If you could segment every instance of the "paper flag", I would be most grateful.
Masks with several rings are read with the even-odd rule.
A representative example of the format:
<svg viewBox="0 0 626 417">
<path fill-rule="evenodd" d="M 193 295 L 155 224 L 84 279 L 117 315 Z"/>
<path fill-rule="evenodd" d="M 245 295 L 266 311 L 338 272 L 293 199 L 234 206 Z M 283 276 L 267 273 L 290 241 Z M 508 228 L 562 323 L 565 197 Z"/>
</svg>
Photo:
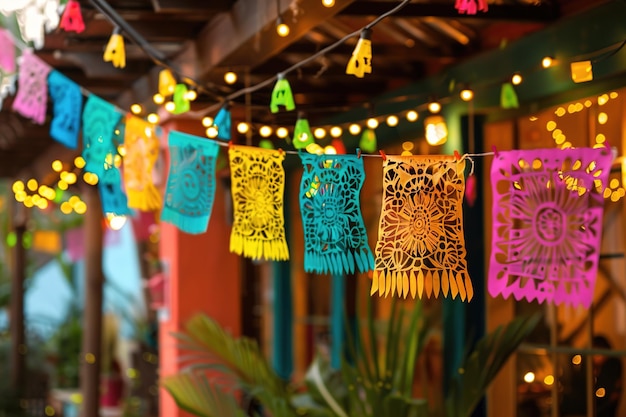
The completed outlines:
<svg viewBox="0 0 626 417">
<path fill-rule="evenodd" d="M 383 194 L 376 253 L 375 271 L 372 281 L 371 294 L 407 296 L 410 292 L 412 297 L 448 295 L 470 301 L 473 296 L 473 289 L 467 269 L 462 216 L 462 202 L 465 184 L 464 177 L 465 160 L 457 161 L 453 156 L 387 156 L 383 170 Z"/>
<path fill-rule="evenodd" d="M 53 106 L 53 117 L 50 129 L 50 134 L 52 138 L 71 149 L 76 149 L 78 145 L 78 137 L 80 126 L 83 98 L 80 87 L 75 83 L 57 71 L 52 71 L 48 78 L 48 85 Z"/>
<path fill-rule="evenodd" d="M 192 234 L 204 233 L 207 229 L 213 204 L 216 186 L 215 181 L 215 165 L 219 147 L 215 142 L 180 132 L 170 131 L 168 138 L 170 150 L 170 169 L 168 177 L 161 220 L 175 225 L 182 231 Z"/>
<path fill-rule="evenodd" d="M 122 116 L 113 105 L 92 94 L 88 96 L 82 116 L 83 130 L 83 148 L 82 155 L 86 163 L 85 171 L 94 173 L 100 178 L 104 173 L 106 156 L 111 152 L 114 145 L 112 139 L 114 131 Z"/>
<path fill-rule="evenodd" d="M 155 185 L 153 179 L 153 171 L 159 155 L 159 141 L 153 124 L 134 116 L 129 116 L 126 121 L 125 130 L 125 146 L 126 154 L 123 160 L 125 189 L 127 193 L 129 207 L 145 211 L 159 210 L 163 206 L 160 192 Z"/>
<path fill-rule="evenodd" d="M 501 107 L 505 109 L 515 108 L 519 108 L 519 102 L 514 86 L 510 83 L 505 83 L 501 85 L 500 103 Z"/>
<path fill-rule="evenodd" d="M 272 96 L 270 104 L 270 108 L 272 113 L 277 113 L 279 110 L 279 106 L 284 106 L 286 111 L 290 111 L 295 109 L 295 103 L 290 85 L 287 79 L 283 76 L 279 76 L 277 81 L 274 87 L 272 92 Z"/>
<path fill-rule="evenodd" d="M 190 110 L 190 103 L 187 98 L 187 94 L 188 90 L 186 85 L 181 83 L 176 85 L 174 90 L 173 99 L 175 106 L 173 114 L 181 114 L 186 112 Z"/>
<path fill-rule="evenodd" d="M 7 30 L 0 28 L 0 68 L 5 75 L 7 74 L 16 73 L 15 56 L 15 47 L 11 36 Z"/>
<path fill-rule="evenodd" d="M 234 221 L 230 239 L 230 251 L 243 256 L 254 259 L 279 260 L 287 260 L 289 256 L 284 225 L 283 199 L 285 175 L 283 167 L 284 153 L 277 150 L 270 150 L 244 146 L 232 146 L 229 150 L 229 156 L 231 175 L 231 190 L 233 202 Z"/>
<path fill-rule="evenodd" d="M 46 115 L 48 90 L 47 81 L 48 74 L 52 68 L 42 61 L 30 50 L 26 49 L 21 56 L 18 81 L 18 91 L 13 104 L 13 110 L 41 125 L 44 124 Z"/>
<path fill-rule="evenodd" d="M 487 0 L 456 0 L 455 7 L 458 10 L 459 14 L 464 14 L 473 15 L 477 14 L 477 11 L 488 12 L 488 5 Z"/>
<path fill-rule="evenodd" d="M 359 198 L 365 175 L 363 167 L 363 158 L 359 158 L 355 155 L 322 155 L 300 154 L 304 169 L 300 190 L 300 208 L 304 230 L 305 251 L 304 258 L 304 269 L 308 272 L 338 274 L 365 272 L 373 269 L 374 265 L 373 255 L 368 245 L 368 240 L 361 213 Z"/>
<path fill-rule="evenodd" d="M 230 111 L 227 106 L 223 106 L 216 115 L 214 121 L 214 125 L 218 128 L 218 133 L 217 138 L 228 141 L 231 140 L 232 135 L 231 131 L 232 127 L 231 115 Z"/>
<path fill-rule="evenodd" d="M 117 216 L 122 216 L 129 215 L 132 213 L 128 206 L 128 202 L 127 197 L 122 188 L 120 171 L 116 166 L 107 164 L 102 176 L 99 177 L 98 187 L 101 199 L 103 212 L 105 214 L 113 214 Z M 113 159 L 111 155 L 109 159 Z"/>
<path fill-rule="evenodd" d="M 488 281 L 489 293 L 493 296 L 501 295 L 507 299 L 511 294 L 518 300 L 522 299 L 544 301 L 589 307 L 592 303 L 598 263 L 602 230 L 603 202 L 602 192 L 606 185 L 613 158 L 609 149 L 578 148 L 562 150 L 554 149 L 526 150 L 501 152 L 494 158 L 491 169 L 491 176 L 493 196 L 492 219 L 492 249 Z"/>
<path fill-rule="evenodd" d="M 79 33 L 83 32 L 85 29 L 85 27 L 80 5 L 79 1 L 73 0 L 68 0 L 65 9 L 61 18 L 60 27 L 66 31 L 73 31 Z"/>
<path fill-rule="evenodd" d="M 103 60 L 106 62 L 111 62 L 115 68 L 124 68 L 126 65 L 126 60 L 124 38 L 119 32 L 119 28 L 116 28 L 110 38 L 105 49 L 103 56 Z"/>
</svg>

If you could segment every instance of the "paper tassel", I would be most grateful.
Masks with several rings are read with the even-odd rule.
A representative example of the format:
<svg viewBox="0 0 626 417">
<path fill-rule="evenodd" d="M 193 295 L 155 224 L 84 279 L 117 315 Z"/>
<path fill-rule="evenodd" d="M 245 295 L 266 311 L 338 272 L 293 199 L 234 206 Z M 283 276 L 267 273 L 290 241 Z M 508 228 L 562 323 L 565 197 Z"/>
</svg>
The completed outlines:
<svg viewBox="0 0 626 417">
<path fill-rule="evenodd" d="M 272 260 L 287 260 L 289 256 L 284 227 L 283 199 L 285 175 L 283 167 L 284 153 L 280 151 L 270 150 L 244 146 L 232 146 L 229 150 L 229 156 L 231 175 L 231 189 L 233 202 L 234 220 L 231 232 L 230 243 L 230 251 L 248 258 Z"/>
<path fill-rule="evenodd" d="M 18 92 L 13 103 L 13 110 L 41 125 L 45 123 L 48 90 L 47 81 L 48 74 L 52 69 L 37 57 L 33 52 L 27 49 L 23 53 L 21 59 L 18 82 Z"/>
<path fill-rule="evenodd" d="M 215 169 L 219 146 L 214 142 L 198 137 L 175 131 L 170 131 L 168 138 L 170 153 L 170 169 L 168 177 L 161 220 L 173 224 L 182 231 L 192 234 L 204 233 L 207 229 L 215 194 Z"/>
<path fill-rule="evenodd" d="M 174 111 L 171 113 L 176 114 L 181 114 L 186 112 L 190 110 L 190 103 L 186 96 L 188 91 L 186 84 L 177 84 L 175 87 L 173 97 L 173 101 L 175 105 Z"/>
<path fill-rule="evenodd" d="M 71 149 L 76 149 L 78 145 L 78 137 L 80 125 L 83 98 L 80 87 L 75 83 L 57 71 L 52 71 L 48 78 L 48 84 L 53 106 L 53 117 L 50 128 L 50 136 L 57 141 Z"/>
<path fill-rule="evenodd" d="M 320 155 L 300 154 L 304 169 L 300 189 L 300 208 L 304 230 L 305 251 L 304 258 L 304 271 L 324 274 L 329 273 L 335 275 L 368 271 L 374 269 L 374 259 L 368 241 L 361 213 L 359 200 L 361 188 L 365 177 L 363 166 L 363 158 L 359 158 L 355 155 Z"/>
<path fill-rule="evenodd" d="M 114 131 L 122 116 L 113 105 L 92 94 L 93 95 L 89 95 L 82 115 L 83 131 L 83 148 L 82 155 L 86 163 L 84 171 L 94 173 L 100 178 L 104 173 L 106 157 L 110 153 L 114 147 L 112 139 Z"/>
<path fill-rule="evenodd" d="M 504 109 L 519 108 L 519 103 L 518 98 L 514 86 L 510 83 L 504 83 L 501 88 L 500 103 L 502 108 Z"/>
<path fill-rule="evenodd" d="M 294 130 L 293 139 L 293 144 L 296 149 L 302 149 L 313 143 L 314 143 L 314 137 L 311 131 L 308 121 L 304 116 L 305 115 L 300 114 L 296 122 Z"/>
<path fill-rule="evenodd" d="M 174 94 L 174 91 L 177 84 L 175 77 L 169 69 L 164 69 L 159 72 L 159 82 L 158 86 L 159 94 L 163 96 L 163 97 L 167 97 Z"/>
<path fill-rule="evenodd" d="M 372 68 L 371 29 L 364 29 L 361 33 L 360 37 L 348 63 L 346 70 L 346 74 L 351 74 L 363 79 L 365 73 L 372 73 Z"/>
<path fill-rule="evenodd" d="M 487 0 L 456 0 L 455 7 L 460 14 L 464 14 L 473 15 L 477 14 L 477 11 L 488 12 L 488 5 Z"/>
<path fill-rule="evenodd" d="M 501 294 L 505 299 L 512 295 L 518 300 L 525 298 L 529 301 L 564 303 L 589 307 L 593 299 L 600 250 L 604 201 L 602 193 L 607 184 L 613 158 L 609 149 L 578 148 L 562 150 L 552 149 L 500 152 L 494 159 L 491 169 L 493 204 L 492 248 L 488 282 L 489 293 L 494 297 Z"/>
<path fill-rule="evenodd" d="M 279 76 L 277 81 L 274 87 L 271 100 L 270 107 L 272 113 L 277 113 L 279 110 L 279 106 L 284 106 L 286 111 L 291 111 L 295 109 L 295 103 L 290 85 L 287 79 L 283 76 Z"/>
<path fill-rule="evenodd" d="M 377 140 L 375 132 L 373 129 L 368 128 L 363 131 L 363 133 L 359 142 L 359 146 L 364 152 L 368 153 L 372 153 L 376 152 L 377 148 Z"/>
<path fill-rule="evenodd" d="M 103 214 L 109 214 L 117 216 L 124 216 L 129 215 L 132 213 L 128 206 L 128 202 L 126 194 L 123 192 L 121 184 L 121 175 L 119 169 L 112 163 L 106 165 L 102 176 L 99 177 L 98 187 L 100 194 L 102 205 Z M 112 161 L 117 152 L 108 155 L 108 158 Z"/>
<path fill-rule="evenodd" d="M 467 270 L 462 214 L 462 202 L 464 191 L 464 175 L 465 161 L 446 156 L 387 156 L 383 170 L 383 194 L 376 253 L 375 269 L 372 281 L 371 293 L 387 296 L 396 294 L 401 297 L 437 297 L 441 294 L 469 302 L 473 296 L 473 288 Z"/>
<path fill-rule="evenodd" d="M 80 33 L 84 31 L 85 27 L 81 10 L 80 3 L 75 0 L 68 0 L 63 14 L 61 18 L 60 27 L 68 32 L 74 31 L 72 32 Z"/>
<path fill-rule="evenodd" d="M 228 141 L 231 140 L 232 135 L 231 130 L 232 130 L 231 121 L 231 114 L 227 106 L 223 106 L 216 115 L 214 120 L 214 124 L 217 128 L 218 132 L 217 138 Z"/>
<path fill-rule="evenodd" d="M 106 62 L 112 62 L 113 66 L 117 68 L 124 68 L 126 65 L 125 49 L 123 36 L 119 33 L 119 29 L 116 28 L 111 36 L 107 45 L 102 59 Z"/>
<path fill-rule="evenodd" d="M 126 121 L 125 132 L 125 146 L 126 154 L 123 160 L 124 172 L 123 170 L 125 187 L 128 197 L 128 206 L 143 211 L 150 211 L 159 210 L 162 205 L 161 195 L 154 183 L 153 176 L 153 171 L 159 155 L 159 143 L 154 126 L 150 123 L 134 116 L 129 116 Z"/>
</svg>

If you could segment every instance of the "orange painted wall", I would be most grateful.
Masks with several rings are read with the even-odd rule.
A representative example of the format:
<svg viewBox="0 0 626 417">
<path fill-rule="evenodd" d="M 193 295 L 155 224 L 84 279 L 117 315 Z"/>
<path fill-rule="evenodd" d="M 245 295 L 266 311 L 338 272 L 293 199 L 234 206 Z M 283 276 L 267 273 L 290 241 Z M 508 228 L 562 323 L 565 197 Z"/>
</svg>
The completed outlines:
<svg viewBox="0 0 626 417">
<path fill-rule="evenodd" d="M 232 214 L 226 203 L 230 192 L 218 179 L 214 204 L 207 232 L 199 235 L 192 235 L 181 232 L 175 226 L 161 222 L 160 254 L 161 259 L 167 266 L 169 275 L 170 301 L 169 317 L 160 323 L 159 329 L 160 363 L 160 376 L 176 373 L 179 369 L 179 350 L 171 333 L 182 330 L 186 321 L 194 315 L 202 312 L 214 318 L 234 335 L 239 335 L 241 327 L 241 299 L 240 258 L 229 251 L 230 226 L 226 219 Z M 171 397 L 164 389 L 160 391 L 160 416 L 181 417 L 190 415 L 179 410 Z M 191 122 L 177 121 L 166 126 L 167 129 L 176 130 L 201 136 L 200 125 L 197 121 Z"/>
</svg>

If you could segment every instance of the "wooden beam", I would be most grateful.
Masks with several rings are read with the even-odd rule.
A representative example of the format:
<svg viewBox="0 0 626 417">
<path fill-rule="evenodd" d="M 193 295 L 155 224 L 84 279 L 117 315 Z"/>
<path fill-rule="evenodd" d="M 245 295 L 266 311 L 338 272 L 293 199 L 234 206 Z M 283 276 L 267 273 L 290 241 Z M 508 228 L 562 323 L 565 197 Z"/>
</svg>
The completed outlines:
<svg viewBox="0 0 626 417">
<path fill-rule="evenodd" d="M 442 3 L 427 2 L 423 3 L 411 2 L 401 10 L 402 17 L 424 17 L 428 16 L 461 19 L 492 20 L 528 21 L 537 22 L 551 22 L 560 17 L 560 12 L 557 4 L 553 2 L 528 5 L 514 4 L 490 4 L 488 12 L 479 12 L 475 15 L 459 14 L 454 7 L 454 2 Z M 350 5 L 342 10 L 338 15 L 355 16 L 378 16 L 389 10 L 391 4 L 387 1 L 362 1 Z"/>
<path fill-rule="evenodd" d="M 152 0 L 152 5 L 157 13 L 186 13 L 193 11 L 205 12 L 208 10 L 215 13 L 228 11 L 235 2 L 234 0 L 212 0 L 209 2 L 200 2 L 193 0 Z"/>
</svg>

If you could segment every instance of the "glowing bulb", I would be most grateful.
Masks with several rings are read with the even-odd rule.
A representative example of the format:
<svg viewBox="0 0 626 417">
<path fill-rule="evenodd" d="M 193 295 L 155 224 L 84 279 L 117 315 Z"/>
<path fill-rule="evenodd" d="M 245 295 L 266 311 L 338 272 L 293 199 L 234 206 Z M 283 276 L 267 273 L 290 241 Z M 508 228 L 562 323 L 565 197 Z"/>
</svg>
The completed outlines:
<svg viewBox="0 0 626 417">
<path fill-rule="evenodd" d="M 393 127 L 397 126 L 399 122 L 399 121 L 398 117 L 394 115 L 391 115 L 387 117 L 386 122 L 388 126 Z"/>
<path fill-rule="evenodd" d="M 572 357 L 572 364 L 577 365 L 581 364 L 582 360 L 582 356 L 577 354 Z"/>
<path fill-rule="evenodd" d="M 276 24 L 276 30 L 277 34 L 281 37 L 285 37 L 289 35 L 290 31 L 290 29 L 288 25 L 284 23 L 282 17 L 278 17 Z"/>
<path fill-rule="evenodd" d="M 547 56 L 542 59 L 542 67 L 544 68 L 548 68 L 552 65 L 553 61 L 553 58 L 549 56 Z"/>
<path fill-rule="evenodd" d="M 259 134 L 263 137 L 269 137 L 272 133 L 272 129 L 270 126 L 264 125 L 259 130 Z"/>
<path fill-rule="evenodd" d="M 523 80 L 522 76 L 518 73 L 517 73 L 512 76 L 511 81 L 513 85 L 517 85 L 521 84 Z"/>
<path fill-rule="evenodd" d="M 209 127 L 213 125 L 214 121 L 214 119 L 210 117 L 204 117 L 202 120 L 202 125 L 205 127 Z"/>
<path fill-rule="evenodd" d="M 375 118 L 369 118 L 366 123 L 367 127 L 371 129 L 375 129 L 378 127 L 379 123 Z"/>
<path fill-rule="evenodd" d="M 159 105 L 164 103 L 165 101 L 165 97 L 162 95 L 158 93 L 153 95 L 153 99 L 154 103 Z"/>
<path fill-rule="evenodd" d="M 530 383 L 534 382 L 535 378 L 535 374 L 532 372 L 527 372 L 523 377 L 525 382 Z"/>
<path fill-rule="evenodd" d="M 213 138 L 217 137 L 218 133 L 218 130 L 216 126 L 210 126 L 206 129 L 206 133 L 207 137 L 212 138 Z"/>
<path fill-rule="evenodd" d="M 29 181 L 28 179 L 27 185 L 28 189 L 32 191 L 36 191 L 38 188 L 38 183 L 36 179 L 30 179 Z"/>
<path fill-rule="evenodd" d="M 60 160 L 56 160 L 52 162 L 52 168 L 55 172 L 59 172 L 63 169 L 63 165 L 61 161 Z"/>
<path fill-rule="evenodd" d="M 432 113 L 437 113 L 441 111 L 441 105 L 439 102 L 435 101 L 431 101 L 428 105 L 428 110 Z"/>
<path fill-rule="evenodd" d="M 155 113 L 150 113 L 147 117 L 148 122 L 149 122 L 153 124 L 157 124 L 159 121 L 159 116 Z"/>
<path fill-rule="evenodd" d="M 77 156 L 74 160 L 74 166 L 80 169 L 84 168 L 84 167 L 86 163 L 82 156 Z"/>
<path fill-rule="evenodd" d="M 57 184 L 57 187 L 62 190 L 67 190 L 69 186 L 67 182 L 63 180 L 59 180 Z"/>
<path fill-rule="evenodd" d="M 408 111 L 406 117 L 409 122 L 415 122 L 418 118 L 419 116 L 417 112 L 413 110 L 409 110 L 411 111 Z"/>
<path fill-rule="evenodd" d="M 73 210 L 71 205 L 67 202 L 63 202 L 60 207 L 60 210 L 65 214 L 70 214 L 72 211 Z"/>
<path fill-rule="evenodd" d="M 322 128 L 317 128 L 313 131 L 313 135 L 318 139 L 323 139 L 326 135 L 326 130 Z"/>
<path fill-rule="evenodd" d="M 349 127 L 349 132 L 353 135 L 358 135 L 361 131 L 361 127 L 357 124 L 351 124 Z"/>
<path fill-rule="evenodd" d="M 197 99 L 198 96 L 196 91 L 194 90 L 189 90 L 184 94 L 184 98 L 189 101 L 193 101 Z"/>
<path fill-rule="evenodd" d="M 239 122 L 237 126 L 237 131 L 241 134 L 246 134 L 249 130 L 250 126 L 245 122 Z"/>
<path fill-rule="evenodd" d="M 168 112 L 172 112 L 175 111 L 176 107 L 175 103 L 172 101 L 167 101 L 169 102 L 165 103 L 165 108 Z"/>
<path fill-rule="evenodd" d="M 343 132 L 341 127 L 337 126 L 333 126 L 330 130 L 330 135 L 334 138 L 336 138 L 341 137 L 341 136 Z"/>
<path fill-rule="evenodd" d="M 287 128 L 283 127 L 279 127 L 276 131 L 276 136 L 279 138 L 283 139 L 287 137 L 289 133 Z"/>
<path fill-rule="evenodd" d="M 229 71 L 224 74 L 224 80 L 227 84 L 231 85 L 235 83 L 237 81 L 237 77 L 238 78 L 236 73 L 232 71 Z"/>
<path fill-rule="evenodd" d="M 553 375 L 546 375 L 544 378 L 544 384 L 549 386 L 554 384 L 554 382 L 555 380 Z"/>
<path fill-rule="evenodd" d="M 464 101 L 469 101 L 473 99 L 474 94 L 472 90 L 468 88 L 464 88 L 460 93 L 460 98 Z"/>
<path fill-rule="evenodd" d="M 137 115 L 141 113 L 143 109 L 141 105 L 136 103 L 131 105 L 130 109 L 133 114 Z"/>
<path fill-rule="evenodd" d="M 12 186 L 12 189 L 14 193 L 17 193 L 24 190 L 25 185 L 24 185 L 23 181 L 19 180 L 18 180 L 14 182 Z"/>
<path fill-rule="evenodd" d="M 74 206 L 74 211 L 78 214 L 85 214 L 87 210 L 87 206 L 85 202 L 81 201 L 78 201 Z"/>
<path fill-rule="evenodd" d="M 36 204 L 38 208 L 42 209 L 40 210 L 45 210 L 48 206 L 48 200 L 44 199 L 39 199 Z"/>
<path fill-rule="evenodd" d="M 109 227 L 113 230 L 121 230 L 124 226 L 126 224 L 126 220 L 127 220 L 126 216 L 119 216 L 111 213 L 107 213 L 106 216 Z"/>
<path fill-rule="evenodd" d="M 322 0 L 322 5 L 325 7 L 330 8 L 334 6 L 335 4 L 335 0 Z"/>
</svg>

